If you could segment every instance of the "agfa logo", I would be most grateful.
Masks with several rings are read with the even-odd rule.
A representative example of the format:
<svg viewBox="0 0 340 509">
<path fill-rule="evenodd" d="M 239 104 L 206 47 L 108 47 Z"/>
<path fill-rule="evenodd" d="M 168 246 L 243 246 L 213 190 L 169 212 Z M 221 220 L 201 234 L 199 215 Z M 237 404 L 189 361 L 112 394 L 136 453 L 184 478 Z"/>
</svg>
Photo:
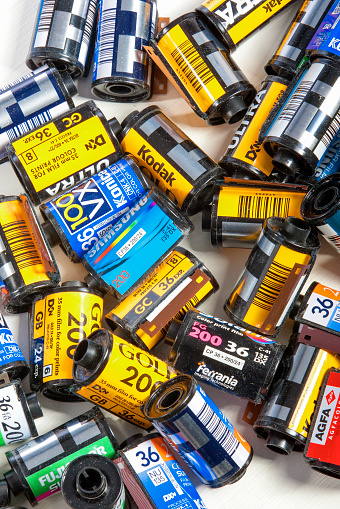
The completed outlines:
<svg viewBox="0 0 340 509">
<path fill-rule="evenodd" d="M 335 399 L 335 395 L 333 389 L 327 396 L 326 394 L 326 399 L 329 406 Z"/>
<path fill-rule="evenodd" d="M 89 140 L 88 143 L 85 143 L 85 147 L 87 151 L 91 149 L 95 149 L 99 146 L 106 144 L 106 140 L 104 139 L 103 135 L 98 135 L 94 138 Z"/>
</svg>

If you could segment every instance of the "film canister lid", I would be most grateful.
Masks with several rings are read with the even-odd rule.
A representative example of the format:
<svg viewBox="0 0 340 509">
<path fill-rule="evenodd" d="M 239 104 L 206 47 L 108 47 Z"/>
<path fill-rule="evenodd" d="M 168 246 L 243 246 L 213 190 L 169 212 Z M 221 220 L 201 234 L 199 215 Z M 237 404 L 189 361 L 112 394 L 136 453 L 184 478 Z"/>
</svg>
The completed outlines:
<svg viewBox="0 0 340 509">
<path fill-rule="evenodd" d="M 120 444 L 119 449 L 120 450 L 122 450 L 134 443 L 137 440 L 144 437 L 145 436 L 141 433 L 136 433 L 125 440 Z"/>
<path fill-rule="evenodd" d="M 7 480 L 0 480 L 0 507 L 4 507 L 8 505 L 10 501 L 10 496 L 9 487 L 6 481 Z"/>
<path fill-rule="evenodd" d="M 295 242 L 299 244 L 306 244 L 308 238 L 311 232 L 311 227 L 304 221 L 298 218 L 292 217 L 287 217 L 286 221 L 283 222 L 280 229 L 285 238 L 291 242 Z"/>
<path fill-rule="evenodd" d="M 241 120 L 245 115 L 248 109 L 248 108 L 242 96 L 234 95 L 227 100 L 226 103 L 221 106 L 220 110 L 220 114 L 227 123 L 232 124 L 237 122 Z"/>
<path fill-rule="evenodd" d="M 68 72 L 63 72 L 63 74 L 62 75 L 64 84 L 68 91 L 71 96 L 73 96 L 77 94 L 78 92 L 77 88 L 71 76 Z"/>
<path fill-rule="evenodd" d="M 110 127 L 110 128 L 112 132 L 117 138 L 120 142 L 121 141 L 120 136 L 121 130 L 122 132 L 122 127 L 116 117 L 114 117 L 108 120 Z"/>
<path fill-rule="evenodd" d="M 293 307 L 289 315 L 290 319 L 294 320 L 304 299 L 304 295 L 302 294 L 300 294 Z"/>
<path fill-rule="evenodd" d="M 206 205 L 202 210 L 202 230 L 205 231 L 210 231 L 211 227 L 211 220 L 212 206 L 210 205 Z"/>
<path fill-rule="evenodd" d="M 303 166 L 297 159 L 296 155 L 288 149 L 284 147 L 279 147 L 277 151 L 272 160 L 273 165 L 277 170 L 281 172 L 292 176 L 296 175 Z"/>
<path fill-rule="evenodd" d="M 97 281 L 97 279 L 90 274 L 87 274 L 84 278 L 84 280 L 87 285 L 89 289 L 98 291 L 102 293 L 104 295 L 107 293 L 105 288 Z"/>
<path fill-rule="evenodd" d="M 49 220 L 48 222 L 48 220 L 43 223 L 41 223 L 41 225 L 43 232 L 50 247 L 54 247 L 62 242 L 58 234 Z"/>
<path fill-rule="evenodd" d="M 173 319 L 168 330 L 164 339 L 165 343 L 166 343 L 172 346 L 173 345 L 175 341 L 182 323 L 181 321 L 174 319 Z"/>
<path fill-rule="evenodd" d="M 16 496 L 17 496 L 22 493 L 25 489 L 16 473 L 12 468 L 11 470 L 5 473 L 4 475 L 6 482 L 8 485 L 12 493 Z"/>
<path fill-rule="evenodd" d="M 304 198 L 301 205 L 301 217 L 314 226 L 320 226 L 324 224 L 326 220 L 335 215 L 340 210 L 340 181 L 339 174 L 335 173 L 324 178 L 322 180 L 311 187 Z"/>
<path fill-rule="evenodd" d="M 280 433 L 281 432 L 271 430 L 268 435 L 266 442 L 266 446 L 271 450 L 282 455 L 287 455 L 291 453 L 296 442 L 293 437 L 289 437 Z"/>
<path fill-rule="evenodd" d="M 99 344 L 87 339 L 83 339 L 77 346 L 74 353 L 73 359 L 76 366 L 80 366 L 91 371 L 95 369 L 99 363 L 103 355 L 103 347 Z"/>
<path fill-rule="evenodd" d="M 37 396 L 35 392 L 31 392 L 31 393 L 26 394 L 26 398 L 29 409 L 33 419 L 36 419 L 44 416 L 39 402 Z"/>
</svg>

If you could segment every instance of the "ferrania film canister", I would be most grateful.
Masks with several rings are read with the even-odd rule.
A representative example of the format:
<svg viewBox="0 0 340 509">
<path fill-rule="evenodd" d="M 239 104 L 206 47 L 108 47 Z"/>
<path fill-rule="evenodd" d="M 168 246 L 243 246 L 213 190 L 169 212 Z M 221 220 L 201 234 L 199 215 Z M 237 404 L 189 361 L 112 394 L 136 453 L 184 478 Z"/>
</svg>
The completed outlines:
<svg viewBox="0 0 340 509">
<path fill-rule="evenodd" d="M 320 244 L 311 227 L 304 220 L 293 217 L 286 218 L 270 217 L 265 221 L 263 229 L 250 255 L 243 271 L 224 307 L 226 313 L 235 323 L 258 333 L 274 337 L 278 334 L 290 312 L 309 273 L 313 267 Z"/>
<path fill-rule="evenodd" d="M 122 131 L 117 134 L 125 153 L 129 154 L 137 163 L 145 175 L 171 199 L 184 213 L 191 215 L 199 212 L 212 196 L 215 180 L 226 173 L 204 152 L 168 117 L 162 112 L 158 106 L 149 106 L 140 112 L 136 111 L 129 114 L 122 123 Z"/>
<path fill-rule="evenodd" d="M 11 380 L 20 379 L 24 379 L 29 372 L 29 367 L 10 329 L 9 329 L 4 316 L 0 312 L 0 372 L 8 374 L 8 375 Z"/>
<path fill-rule="evenodd" d="M 9 159 L 21 183 L 36 206 L 43 201 L 55 196 L 72 187 L 79 182 L 97 173 L 122 157 L 122 152 L 119 144 L 111 129 L 110 124 L 93 101 L 88 101 L 38 128 L 19 138 L 7 147 Z"/>
<path fill-rule="evenodd" d="M 42 392 L 44 396 L 57 401 L 77 401 L 81 399 L 69 391 L 69 387 L 73 384 L 72 370 L 73 364 L 73 354 L 78 343 L 92 332 L 101 327 L 103 311 L 103 297 L 98 291 L 90 290 L 85 283 L 78 281 L 68 281 L 41 298 L 36 299 L 33 303 L 30 315 L 30 385 L 32 390 Z"/>
<path fill-rule="evenodd" d="M 131 158 L 125 156 L 93 176 L 55 198 L 51 199 L 39 207 L 45 222 L 41 225 L 51 248 L 59 243 L 63 250 L 73 262 L 80 262 L 83 257 L 104 234 L 117 222 L 119 217 L 126 213 L 150 188 L 138 166 Z"/>
</svg>

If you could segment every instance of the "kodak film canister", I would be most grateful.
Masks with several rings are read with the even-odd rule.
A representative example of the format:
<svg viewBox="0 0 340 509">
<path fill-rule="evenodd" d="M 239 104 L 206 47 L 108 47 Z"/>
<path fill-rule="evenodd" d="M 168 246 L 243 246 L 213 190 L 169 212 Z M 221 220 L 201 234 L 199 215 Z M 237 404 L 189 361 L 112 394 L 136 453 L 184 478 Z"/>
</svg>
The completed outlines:
<svg viewBox="0 0 340 509">
<path fill-rule="evenodd" d="M 191 222 L 158 188 L 153 188 L 138 201 L 86 254 L 82 261 L 89 274 L 84 280 L 91 286 L 101 288 L 115 296 L 120 301 L 137 289 L 140 285 L 174 248 L 194 228 Z"/>
<path fill-rule="evenodd" d="M 295 347 L 293 352 L 287 353 L 282 374 L 273 384 L 267 399 L 253 428 L 258 437 L 266 439 L 266 446 L 273 451 L 283 455 L 290 454 L 291 450 L 303 451 L 315 406 L 324 377 L 330 367 L 340 368 L 340 358 L 334 354 L 311 346 L 298 343 Z"/>
<path fill-rule="evenodd" d="M 72 187 L 79 182 L 97 173 L 122 157 L 121 148 L 112 131 L 109 123 L 93 101 L 88 101 L 47 123 L 42 127 L 22 136 L 7 147 L 9 158 L 18 178 L 36 206 L 43 201 L 55 196 Z"/>
<path fill-rule="evenodd" d="M 72 96 L 77 93 L 77 89 L 72 79 L 68 73 L 61 74 L 52 66 L 45 65 L 10 84 L 0 90 L 0 163 L 4 162 L 8 157 L 6 149 L 7 144 L 14 141 L 16 138 L 47 122 L 74 107 Z"/>
<path fill-rule="evenodd" d="M 130 333 L 134 343 L 141 348 L 149 350 L 155 346 L 164 336 L 169 325 L 173 318 L 182 319 L 188 309 L 195 306 L 200 302 L 202 303 L 207 297 L 218 290 L 219 286 L 214 277 L 201 261 L 190 252 L 181 247 L 177 247 L 150 275 L 134 293 L 125 299 L 109 312 L 105 318 L 108 325 L 113 330 L 119 325 Z"/>
<path fill-rule="evenodd" d="M 265 79 L 261 88 L 253 100 L 232 139 L 225 154 L 219 162 L 220 166 L 225 169 L 229 177 L 248 179 L 269 180 L 274 169 L 271 161 L 271 157 L 267 154 L 259 140 L 260 130 L 270 111 L 284 93 L 288 85 L 288 81 L 282 78 L 270 76 Z"/>
<path fill-rule="evenodd" d="M 139 168 L 131 158 L 125 156 L 101 171 L 72 188 L 66 191 L 57 198 L 53 198 L 39 207 L 45 222 L 41 225 L 51 247 L 60 244 L 63 250 L 73 262 L 79 262 L 100 238 L 117 222 L 119 217 L 128 211 L 150 188 Z"/>
<path fill-rule="evenodd" d="M 90 334 L 88 338 L 80 342 L 74 353 L 73 377 L 75 384 L 70 390 L 84 399 L 102 407 L 109 412 L 142 428 L 151 429 L 151 424 L 144 416 L 140 407 L 144 404 L 152 391 L 162 382 L 176 376 L 176 372 L 163 361 L 146 352 L 104 329 L 100 329 Z"/>
<path fill-rule="evenodd" d="M 10 379 L 24 379 L 29 372 L 29 367 L 10 329 L 9 329 L 4 316 L 0 312 L 0 373 L 7 373 Z"/>
<path fill-rule="evenodd" d="M 27 311 L 36 295 L 43 293 L 58 285 L 60 278 L 60 274 L 52 253 L 44 237 L 32 205 L 30 201 L 26 195 L 12 196 L 2 196 L 0 198 L 0 271 L 2 300 L 6 310 L 13 313 L 17 313 Z"/>
<path fill-rule="evenodd" d="M 156 0 L 138 0 L 132 3 L 121 0 L 100 0 L 94 61 L 92 87 L 92 93 L 97 97 L 104 100 L 123 102 L 134 102 L 148 99 L 152 92 L 152 61 L 142 46 L 149 44 L 150 39 L 154 37 L 157 24 L 157 7 Z"/>
<path fill-rule="evenodd" d="M 66 465 L 76 458 L 87 454 L 103 456 L 113 459 L 117 453 L 118 445 L 116 440 L 100 409 L 92 407 L 92 409 L 40 436 L 6 453 L 7 459 L 12 469 L 5 474 L 5 478 L 12 492 L 16 496 L 23 492 L 32 506 L 36 506 L 39 502 L 60 491 L 61 478 Z"/>
<path fill-rule="evenodd" d="M 184 97 L 196 114 L 202 118 L 210 125 L 218 125 L 226 122 L 231 124 L 239 121 L 245 114 L 255 95 L 256 91 L 230 56 L 225 46 L 217 38 L 197 13 L 192 12 L 179 17 L 166 26 L 150 43 L 150 47 L 145 47 L 149 54 L 180 93 Z"/>
<path fill-rule="evenodd" d="M 74 77 L 81 77 L 84 73 L 95 22 L 98 0 L 84 0 L 80 2 L 73 0 L 41 0 L 32 39 L 30 50 L 26 60 L 26 65 L 31 69 L 35 69 L 41 66 L 47 62 L 53 62 L 57 69 L 62 72 L 67 71 Z"/>
<path fill-rule="evenodd" d="M 212 205 L 204 207 L 202 217 L 202 230 L 211 232 L 211 244 L 220 247 L 253 248 L 261 231 L 264 220 L 272 216 L 285 218 L 289 216 L 300 217 L 300 209 L 301 203 L 307 192 L 307 186 L 295 184 L 281 184 L 277 183 L 225 178 L 224 182 L 219 182 L 212 201 Z"/>
<path fill-rule="evenodd" d="M 336 369 L 330 369 L 326 375 L 318 399 L 306 444 L 304 452 L 304 458 L 312 469 L 316 471 L 335 478 L 340 478 L 340 457 L 339 453 L 340 447 L 339 441 L 340 433 L 340 402 L 339 398 L 340 394 L 340 371 Z"/>
<path fill-rule="evenodd" d="M 61 481 L 61 493 L 66 503 L 73 509 L 89 509 L 93 508 L 104 509 L 127 509 L 125 494 L 125 489 L 120 471 L 114 462 L 107 457 L 98 455 L 88 454 L 73 459 L 66 467 L 63 473 Z"/>
<path fill-rule="evenodd" d="M 33 303 L 30 316 L 30 385 L 32 390 L 42 392 L 44 396 L 57 401 L 79 401 L 78 397 L 70 392 L 69 388 L 73 383 L 72 371 L 73 363 L 73 354 L 79 342 L 102 325 L 103 303 L 102 295 L 98 291 L 90 290 L 85 283 L 78 281 L 68 281 L 41 298 L 36 299 Z"/>
<path fill-rule="evenodd" d="M 313 266 L 320 244 L 318 239 L 311 227 L 302 219 L 291 217 L 286 218 L 270 217 L 265 221 L 263 229 L 250 255 L 243 271 L 224 307 L 226 313 L 235 323 L 258 333 L 274 337 L 278 334 L 290 312 L 309 273 Z"/>
<path fill-rule="evenodd" d="M 160 385 L 150 396 L 143 408 L 145 416 L 188 465 L 198 476 L 202 482 L 212 488 L 217 488 L 237 481 L 243 476 L 252 458 L 252 448 L 241 436 L 220 410 L 204 392 L 190 375 L 180 375 Z"/>
<path fill-rule="evenodd" d="M 187 312 L 182 322 L 174 320 L 171 324 L 166 337 L 166 342 L 172 342 L 172 349 L 169 356 L 169 361 L 172 367 L 180 372 L 191 375 L 198 380 L 235 395 L 252 401 L 256 404 L 260 403 L 265 399 L 284 351 L 285 347 L 271 339 L 252 333 L 238 326 L 193 309 Z"/>
<path fill-rule="evenodd" d="M 191 215 L 199 212 L 212 196 L 215 180 L 222 176 L 225 172 L 204 152 L 175 124 L 156 106 L 149 106 L 140 112 L 136 111 L 129 114 L 122 123 L 122 132 L 118 134 L 123 150 L 136 160 L 137 164 L 150 180 L 166 194 L 183 212 Z"/>
<path fill-rule="evenodd" d="M 301 215 L 309 224 L 316 227 L 327 241 L 340 253 L 340 175 L 335 174 L 326 177 L 311 187 L 302 202 L 301 207 Z"/>
<path fill-rule="evenodd" d="M 171 509 L 177 506 L 187 509 L 194 509 L 206 507 L 194 486 L 174 456 L 169 446 L 160 434 L 152 433 L 145 436 L 137 435 L 128 440 L 129 444 L 123 447 L 124 443 L 120 445 L 119 457 L 114 460 L 120 471 L 125 485 L 130 492 L 134 494 L 135 501 L 139 509 Z M 159 482 L 152 482 L 155 478 Z"/>
<path fill-rule="evenodd" d="M 318 182 L 324 178 L 335 173 L 340 173 L 340 132 L 338 131 L 336 135 L 335 135 L 327 149 L 317 165 L 314 176 L 315 180 Z"/>
</svg>

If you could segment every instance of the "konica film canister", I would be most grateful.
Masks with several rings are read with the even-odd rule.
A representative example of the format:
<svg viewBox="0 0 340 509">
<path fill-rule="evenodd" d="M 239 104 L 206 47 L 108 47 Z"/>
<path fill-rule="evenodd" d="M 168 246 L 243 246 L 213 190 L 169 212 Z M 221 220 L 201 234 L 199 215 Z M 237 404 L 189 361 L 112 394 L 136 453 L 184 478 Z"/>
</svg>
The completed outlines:
<svg viewBox="0 0 340 509">
<path fill-rule="evenodd" d="M 157 7 L 156 0 L 138 0 L 130 3 L 123 0 L 99 0 L 99 10 L 92 82 L 92 93 L 97 97 L 104 100 L 123 102 L 134 102 L 148 99 L 152 92 L 152 61 L 142 46 L 149 44 L 150 39 L 154 37 L 157 24 Z"/>
<path fill-rule="evenodd" d="M 63 250 L 73 262 L 79 262 L 98 240 L 117 222 L 119 217 L 126 213 L 150 188 L 139 168 L 131 158 L 125 156 L 105 169 L 66 191 L 57 198 L 53 198 L 39 207 L 45 221 L 41 226 L 51 247 L 60 244 Z"/>
<path fill-rule="evenodd" d="M 210 487 L 215 488 L 236 482 L 243 476 L 252 458 L 252 448 L 242 437 L 214 403 L 205 393 L 190 375 L 180 375 L 179 376 L 160 385 L 150 396 L 143 408 L 146 417 L 196 474 L 202 482 Z"/>
<path fill-rule="evenodd" d="M 211 206 L 207 206 L 203 209 L 202 218 L 202 230 L 211 232 L 211 241 L 212 245 L 220 247 L 253 248 L 261 232 L 264 220 L 272 216 L 285 218 L 289 216 L 301 217 L 300 212 L 301 203 L 307 192 L 307 186 L 295 184 L 283 184 L 277 183 L 225 178 L 223 181 L 217 183 Z"/>
<path fill-rule="evenodd" d="M 225 46 L 216 37 L 197 13 L 192 12 L 184 15 L 176 19 L 169 24 L 150 42 L 150 46 L 145 49 L 196 113 L 210 125 L 218 125 L 225 122 L 234 123 L 240 120 L 245 114 L 255 95 L 256 91 L 230 56 Z"/>
<path fill-rule="evenodd" d="M 2 300 L 6 310 L 15 313 L 27 311 L 36 295 L 43 293 L 58 285 L 60 278 L 60 274 L 52 253 L 44 237 L 32 205 L 26 194 L 18 196 L 0 196 L 0 271 Z"/>
<path fill-rule="evenodd" d="M 212 196 L 214 183 L 216 179 L 222 176 L 225 172 L 204 152 L 168 117 L 156 106 L 149 106 L 140 112 L 134 111 L 127 116 L 122 123 L 122 131 L 117 134 L 124 151 L 134 158 L 141 169 L 150 180 L 158 187 L 185 213 L 191 215 L 199 212 Z"/>
<path fill-rule="evenodd" d="M 84 74 L 93 30 L 95 22 L 98 0 L 82 0 L 81 2 L 74 0 L 41 0 L 37 15 L 36 24 L 34 30 L 30 50 L 25 62 L 30 69 L 35 69 L 41 66 L 47 62 L 51 62 L 62 72 L 67 71 L 74 77 L 79 77 Z"/>
<path fill-rule="evenodd" d="M 38 128 L 26 135 L 22 136 L 7 147 L 9 159 L 21 183 L 36 206 L 43 201 L 55 196 L 72 187 L 79 182 L 97 173 L 122 157 L 122 152 L 119 144 L 111 129 L 110 124 L 93 101 L 88 101 Z"/>
<path fill-rule="evenodd" d="M 340 368 L 340 358 L 335 354 L 297 342 L 293 351 L 287 352 L 283 362 L 283 367 L 281 374 L 273 384 L 266 401 L 254 426 L 254 430 L 259 437 L 266 439 L 266 446 L 273 451 L 283 455 L 290 454 L 291 450 L 303 451 L 310 427 L 312 416 L 326 371 L 332 367 Z"/>
<path fill-rule="evenodd" d="M 322 157 L 318 163 L 315 170 L 314 179 L 318 182 L 324 178 L 335 173 L 339 173 L 340 169 L 340 133 L 339 130 L 332 140 L 330 144 Z"/>
<path fill-rule="evenodd" d="M 29 372 L 29 367 L 10 329 L 9 329 L 4 316 L 0 312 L 0 373 L 7 373 L 11 380 L 20 379 L 24 379 Z"/>
<path fill-rule="evenodd" d="M 45 397 L 60 401 L 79 401 L 78 397 L 69 391 L 69 387 L 73 384 L 72 370 L 73 364 L 73 354 L 78 343 L 92 332 L 101 327 L 103 311 L 103 297 L 98 291 L 90 290 L 85 283 L 77 281 L 64 282 L 61 287 L 53 290 L 42 298 L 40 297 L 33 302 L 30 314 L 30 385 L 32 390 L 42 392 Z"/>
<path fill-rule="evenodd" d="M 302 219 L 291 217 L 285 218 L 271 217 L 266 220 L 257 242 L 250 255 L 243 271 L 224 307 L 226 313 L 236 323 L 255 332 L 273 337 L 277 335 L 294 304 L 307 277 L 314 264 L 320 244 L 311 227 Z"/>
</svg>

